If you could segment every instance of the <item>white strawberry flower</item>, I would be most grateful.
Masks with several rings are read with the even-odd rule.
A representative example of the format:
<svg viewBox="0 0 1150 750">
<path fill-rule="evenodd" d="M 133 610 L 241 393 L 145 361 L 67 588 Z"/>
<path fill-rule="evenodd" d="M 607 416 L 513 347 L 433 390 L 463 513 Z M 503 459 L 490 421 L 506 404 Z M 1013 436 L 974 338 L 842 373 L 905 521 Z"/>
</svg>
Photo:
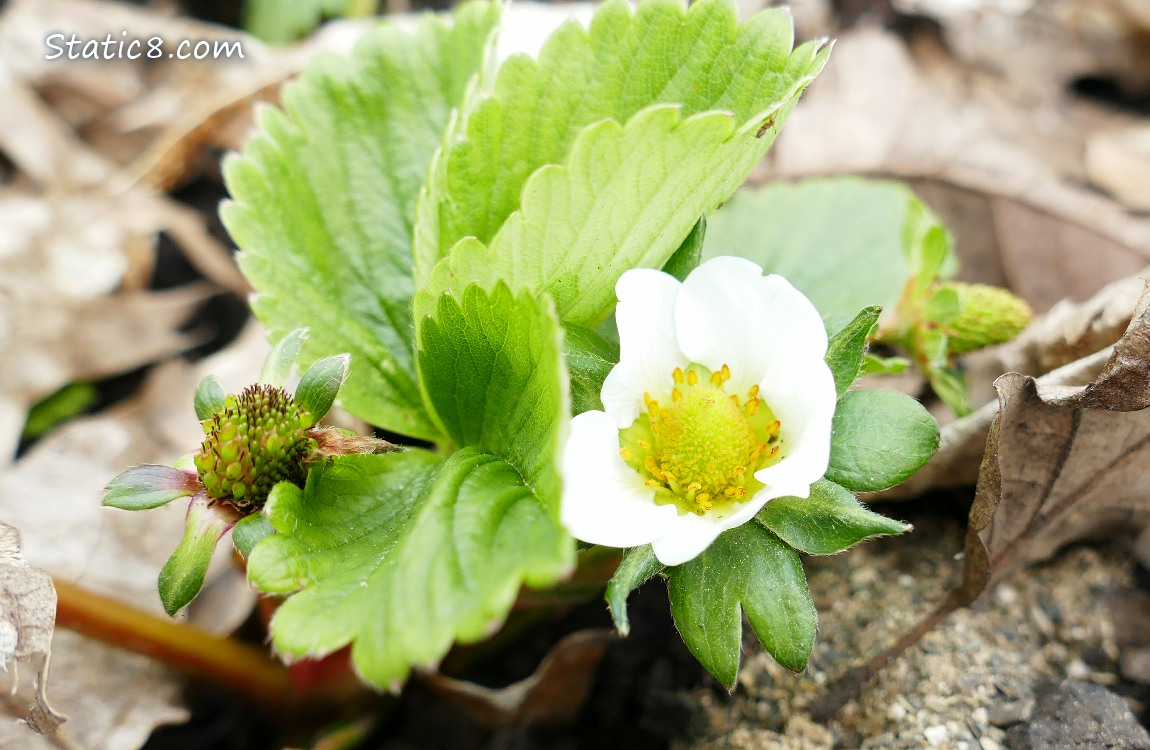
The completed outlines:
<svg viewBox="0 0 1150 750">
<path fill-rule="evenodd" d="M 639 269 L 624 272 L 616 286 L 621 359 L 605 380 L 601 394 L 605 412 L 589 411 L 574 417 L 563 460 L 564 488 L 560 519 L 571 534 L 582 541 L 614 547 L 631 547 L 649 543 L 663 565 L 683 564 L 703 552 L 721 532 L 747 522 L 772 498 L 787 496 L 809 497 L 810 486 L 826 473 L 837 390 L 825 360 L 828 335 L 813 304 L 780 275 L 763 276 L 760 266 L 739 257 L 718 257 L 699 266 L 682 283 L 662 271 Z"/>
</svg>

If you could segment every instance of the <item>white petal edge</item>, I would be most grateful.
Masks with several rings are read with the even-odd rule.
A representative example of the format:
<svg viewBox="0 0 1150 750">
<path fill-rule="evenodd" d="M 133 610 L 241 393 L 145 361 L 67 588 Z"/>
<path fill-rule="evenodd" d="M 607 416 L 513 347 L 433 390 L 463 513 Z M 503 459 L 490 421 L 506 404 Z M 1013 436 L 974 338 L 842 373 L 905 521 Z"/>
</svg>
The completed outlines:
<svg viewBox="0 0 1150 750">
<path fill-rule="evenodd" d="M 615 419 L 618 429 L 628 428 L 645 408 L 643 395 L 648 392 L 656 401 L 669 399 L 673 384 L 671 374 L 676 367 L 685 367 L 688 363 L 679 349 L 674 327 L 675 305 L 681 286 L 678 280 L 666 273 L 649 269 L 634 269 L 624 273 L 615 286 L 619 302 L 616 311 L 616 321 L 620 339 L 620 361 L 605 378 L 601 394 L 605 411 Z"/>
<path fill-rule="evenodd" d="M 652 542 L 653 551 L 661 563 L 671 566 L 687 563 L 703 552 L 721 533 L 750 521 L 768 500 L 781 495 L 772 493 L 769 488 L 764 488 L 747 501 L 736 506 L 731 514 L 720 518 L 710 514 L 699 516 L 688 514 L 680 516 L 674 526 Z"/>
<path fill-rule="evenodd" d="M 784 455 L 778 463 L 755 472 L 755 477 L 768 487 L 786 490 L 773 496 L 792 495 L 807 498 L 810 486 L 825 474 L 829 464 L 832 423 L 837 397 L 833 376 L 823 359 L 773 363 L 760 384 L 760 393 L 781 423 L 780 432 Z"/>
<path fill-rule="evenodd" d="M 564 451 L 562 468 L 564 487 L 560 509 L 560 520 L 569 533 L 582 541 L 614 547 L 632 547 L 652 542 L 677 521 L 678 510 L 672 505 L 656 505 L 653 499 L 654 491 L 644 486 L 642 478 L 623 461 L 619 454 L 618 429 L 613 418 L 603 412 L 589 411 L 574 417 L 570 424 L 570 433 Z"/>
<path fill-rule="evenodd" d="M 697 268 L 687 277 L 676 304 L 675 321 L 679 345 L 685 356 L 713 370 L 727 364 L 733 373 L 728 388 L 740 393 L 760 381 L 772 361 L 797 357 L 821 359 L 826 353 L 827 337 L 821 318 L 811 302 L 780 275 L 763 276 L 761 268 L 752 262 L 741 258 L 723 256 L 708 261 Z"/>
</svg>

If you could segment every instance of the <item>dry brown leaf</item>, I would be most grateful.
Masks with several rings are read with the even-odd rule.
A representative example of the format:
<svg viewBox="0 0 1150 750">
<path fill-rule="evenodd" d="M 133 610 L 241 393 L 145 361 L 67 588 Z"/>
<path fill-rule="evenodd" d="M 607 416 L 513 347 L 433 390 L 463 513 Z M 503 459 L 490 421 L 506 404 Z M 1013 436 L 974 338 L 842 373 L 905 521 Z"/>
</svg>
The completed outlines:
<svg viewBox="0 0 1150 750">
<path fill-rule="evenodd" d="M 54 735 L 65 717 L 54 710 L 48 703 L 46 688 L 56 607 L 56 593 L 48 574 L 27 564 L 22 557 L 19 531 L 0 522 L 0 662 L 5 678 L 0 686 L 10 712 L 25 722 L 33 730 L 42 735 Z"/>
<path fill-rule="evenodd" d="M 1106 362 L 1086 385 L 1069 385 L 1054 377 L 1070 367 L 1038 379 L 1013 372 L 995 381 L 999 394 L 998 415 L 991 424 L 967 531 L 963 580 L 939 607 L 891 647 L 844 675 L 830 691 L 812 704 L 812 716 L 826 720 L 835 714 L 881 669 L 958 608 L 973 603 L 987 588 L 1024 563 L 1045 559 L 1067 543 L 1116 532 L 1136 533 L 1150 524 L 1150 475 L 1145 471 L 1150 446 L 1150 285 L 1146 285 L 1125 334 L 1112 348 L 1074 364 Z"/>
<path fill-rule="evenodd" d="M 1065 543 L 1107 530 L 1137 530 L 1150 521 L 1150 475 L 1144 470 L 1150 455 L 1150 328 L 1150 287 L 1146 288 L 1131 323 L 1101 373 L 1092 383 L 1080 388 L 1044 384 L 1029 377 L 1009 372 L 996 382 L 1001 410 L 989 437 L 967 535 L 965 577 L 959 596 L 961 604 L 969 603 L 1014 566 L 1046 557 Z"/>
<path fill-rule="evenodd" d="M 983 383 L 988 384 L 1002 372 L 1012 372 L 1040 376 L 1039 382 L 1047 387 L 1085 385 L 1094 379 L 1109 359 L 1111 346 L 1120 338 L 1131 320 L 1145 285 L 1142 278 L 1132 277 L 1108 285 L 1091 299 L 1081 303 L 1063 301 L 1035 321 L 1015 340 L 1005 345 L 973 354 L 966 358 L 967 372 L 976 402 L 985 404 L 971 415 L 942 424 L 939 450 L 922 469 L 905 482 L 879 495 L 883 500 L 910 499 L 932 489 L 971 486 L 976 483 L 990 428 L 998 414 L 998 400 L 991 395 L 983 398 Z"/>
<path fill-rule="evenodd" d="M 1132 208 L 1144 211 L 1150 210 L 1150 126 L 1142 122 L 1137 125 L 1106 131 L 1092 136 L 1086 145 L 1085 162 L 1089 180 Z"/>
<path fill-rule="evenodd" d="M 459 705 L 477 723 L 489 729 L 515 728 L 520 729 L 558 727 L 570 724 L 580 713 L 591 688 L 595 673 L 608 645 L 617 638 L 613 630 L 582 630 L 568 635 L 555 644 L 532 675 L 507 687 L 495 689 L 429 672 L 419 674 L 421 680 L 436 692 Z"/>
</svg>

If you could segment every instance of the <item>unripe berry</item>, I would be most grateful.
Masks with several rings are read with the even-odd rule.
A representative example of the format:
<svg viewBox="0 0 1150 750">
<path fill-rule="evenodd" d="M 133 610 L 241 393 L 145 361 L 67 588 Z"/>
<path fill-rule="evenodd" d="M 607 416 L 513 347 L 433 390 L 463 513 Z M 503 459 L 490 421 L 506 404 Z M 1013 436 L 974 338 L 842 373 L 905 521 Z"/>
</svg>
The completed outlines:
<svg viewBox="0 0 1150 750">
<path fill-rule="evenodd" d="M 950 282 L 944 285 L 951 288 L 958 294 L 961 305 L 961 314 L 954 320 L 943 327 L 949 339 L 947 348 L 952 355 L 964 354 L 984 347 L 1014 339 L 1030 321 L 1032 313 L 1026 302 L 1003 289 L 987 285 Z"/>
<path fill-rule="evenodd" d="M 306 476 L 304 462 L 316 447 L 306 430 L 314 421 L 311 415 L 284 390 L 270 385 L 251 385 L 238 396 L 227 395 L 224 408 L 203 423 L 208 434 L 194 460 L 200 479 L 211 498 L 243 510 L 262 506 L 275 483 L 286 481 L 302 486 Z"/>
</svg>

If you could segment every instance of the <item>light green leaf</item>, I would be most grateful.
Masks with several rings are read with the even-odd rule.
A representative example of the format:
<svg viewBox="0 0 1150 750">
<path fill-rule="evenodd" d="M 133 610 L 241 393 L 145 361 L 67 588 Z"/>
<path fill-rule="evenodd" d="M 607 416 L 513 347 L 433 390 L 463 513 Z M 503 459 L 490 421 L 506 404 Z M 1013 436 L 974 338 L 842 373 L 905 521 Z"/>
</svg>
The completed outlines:
<svg viewBox="0 0 1150 750">
<path fill-rule="evenodd" d="M 627 550 L 616 572 L 607 584 L 605 597 L 618 632 L 624 636 L 628 635 L 630 626 L 626 605 L 629 594 L 665 568 L 655 556 L 652 548 L 649 544 Z"/>
<path fill-rule="evenodd" d="M 294 400 L 306 409 L 313 418 L 313 423 L 319 421 L 330 410 L 341 387 L 348 374 L 350 363 L 350 355 L 342 354 L 322 358 L 313 363 L 301 378 L 294 395 Z"/>
<path fill-rule="evenodd" d="M 834 377 L 837 395 L 841 398 L 853 383 L 860 373 L 866 351 L 869 334 L 877 322 L 881 313 L 881 307 L 872 306 L 861 310 L 854 319 L 835 335 L 830 338 L 825 359 Z"/>
<path fill-rule="evenodd" d="M 788 14 L 774 8 L 738 26 L 732 0 L 701 0 L 685 10 L 680 0 L 645 0 L 634 12 L 623 0 L 611 0 L 599 9 L 589 31 L 573 23 L 563 26 L 546 42 L 538 62 L 522 55 L 508 59 L 492 84 L 477 90 L 432 166 L 428 185 L 420 197 L 416 235 L 416 276 L 436 292 L 475 280 L 507 279 L 512 285 L 550 294 L 563 321 L 592 326 L 604 318 L 614 304 L 613 285 L 623 270 L 638 266 L 661 268 L 692 230 L 698 217 L 728 198 L 770 146 L 775 130 L 758 135 L 761 120 L 784 121 L 803 89 L 824 65 L 830 50 L 812 42 L 792 51 L 793 32 Z M 452 267 L 431 270 L 451 253 Z"/>
<path fill-rule="evenodd" d="M 925 231 L 931 227 L 939 228 L 937 218 L 907 187 L 897 182 L 865 180 L 854 176 L 808 180 L 797 184 L 773 183 L 761 189 L 739 192 L 728 204 L 708 217 L 708 231 L 704 246 L 704 260 L 721 255 L 740 255 L 762 265 L 766 272 L 783 275 L 810 299 L 828 323 L 851 320 L 860 308 L 877 305 L 893 310 L 907 281 L 917 267 L 910 260 L 921 255 Z"/>
<path fill-rule="evenodd" d="M 688 648 L 709 672 L 729 689 L 734 686 L 738 671 L 742 641 L 742 620 L 739 610 L 744 610 L 753 629 L 768 652 L 783 666 L 798 672 L 804 668 L 812 650 L 816 626 L 816 614 L 798 554 L 760 524 L 752 522 L 725 532 L 701 555 L 688 563 L 669 569 L 669 596 L 675 624 Z"/>
<path fill-rule="evenodd" d="M 702 255 L 702 251 L 706 229 L 706 217 L 701 217 L 687 237 L 664 265 L 662 270 L 676 278 L 680 281 L 684 281 L 689 273 L 699 265 Z"/>
<path fill-rule="evenodd" d="M 589 410 L 603 410 L 601 393 L 604 380 L 619 360 L 619 344 L 589 329 L 569 324 L 565 329 L 564 349 L 570 380 L 572 414 L 576 415 Z"/>
<path fill-rule="evenodd" d="M 357 366 L 340 394 L 345 408 L 373 424 L 398 433 L 433 440 L 442 436 L 423 406 L 414 368 L 411 310 L 411 239 L 416 196 L 453 109 L 460 103 L 469 80 L 481 64 L 484 46 L 499 13 L 495 4 L 476 3 L 460 7 L 452 25 L 426 16 L 411 36 L 385 24 L 364 37 L 351 57 L 317 58 L 284 93 L 284 111 L 267 109 L 260 118 L 261 134 L 249 142 L 241 156 L 229 160 L 224 169 L 233 201 L 221 210 L 226 225 L 242 251 L 240 265 L 257 290 L 253 308 L 277 339 L 298 326 L 310 328 L 301 365 L 332 354 L 351 353 Z"/>
<path fill-rule="evenodd" d="M 567 374 L 562 359 L 562 331 L 547 300 L 537 301 L 524 291 L 515 296 L 502 282 L 490 293 L 474 285 L 465 288 L 460 300 L 446 293 L 438 299 L 435 311 L 420 323 L 418 365 L 429 404 L 456 446 L 477 446 L 513 465 L 546 506 L 557 514 L 561 483 L 556 466 L 561 448 L 560 438 L 570 418 Z"/>
<path fill-rule="evenodd" d="M 297 328 L 289 332 L 277 341 L 265 360 L 259 378 L 259 382 L 279 387 L 283 387 L 289 378 L 302 346 L 308 337 L 308 331 L 304 328 Z"/>
<path fill-rule="evenodd" d="M 244 28 L 262 40 L 272 44 L 287 44 L 307 35 L 317 27 L 324 18 L 365 16 L 374 12 L 378 0 L 245 0 Z"/>
<path fill-rule="evenodd" d="M 822 480 L 811 486 L 810 498 L 784 497 L 771 499 L 756 516 L 756 520 L 792 547 L 808 554 L 825 555 L 837 553 L 870 536 L 898 534 L 910 530 L 910 526 L 873 512 L 857 500 L 849 490 L 830 481 Z"/>
<path fill-rule="evenodd" d="M 213 375 L 208 375 L 199 383 L 193 399 L 195 414 L 200 421 L 211 419 L 216 413 L 223 411 L 226 405 L 226 393 L 218 378 Z"/>
<path fill-rule="evenodd" d="M 939 443 L 939 428 L 934 419 L 918 401 L 898 392 L 881 390 L 850 391 L 838 402 L 832 425 L 830 466 L 826 474 L 827 479 L 855 491 L 876 491 L 892 487 L 912 475 L 935 453 Z"/>
<path fill-rule="evenodd" d="M 940 287 L 925 302 L 922 314 L 924 320 L 936 323 L 944 324 L 953 322 L 960 315 L 963 306 L 958 293 L 953 287 Z"/>
<path fill-rule="evenodd" d="M 463 448 L 444 462 L 422 450 L 382 455 L 341 456 L 312 470 L 305 492 L 273 492 L 265 511 L 279 532 L 259 543 L 249 557 L 249 578 L 263 591 L 285 593 L 304 588 L 284 603 L 271 623 L 275 649 L 294 658 L 329 653 L 351 643 L 355 670 L 373 684 L 396 689 L 413 666 L 434 667 L 456 639 L 467 643 L 487 637 L 503 622 L 522 584 L 547 586 L 570 571 L 574 557 L 573 545 L 515 467 L 477 448 Z"/>
<path fill-rule="evenodd" d="M 876 375 L 897 374 L 903 372 L 909 367 L 910 363 L 906 358 L 900 357 L 879 357 L 869 353 L 865 355 L 861 368 L 861 375 Z"/>
<path fill-rule="evenodd" d="M 194 498 L 189 507 L 186 519 L 184 536 L 159 573 L 158 580 L 159 595 L 166 612 L 172 616 L 194 599 L 201 589 L 217 543 L 220 537 L 237 522 L 238 516 L 235 511 L 221 503 L 209 504 L 207 496 L 203 494 Z"/>
</svg>

